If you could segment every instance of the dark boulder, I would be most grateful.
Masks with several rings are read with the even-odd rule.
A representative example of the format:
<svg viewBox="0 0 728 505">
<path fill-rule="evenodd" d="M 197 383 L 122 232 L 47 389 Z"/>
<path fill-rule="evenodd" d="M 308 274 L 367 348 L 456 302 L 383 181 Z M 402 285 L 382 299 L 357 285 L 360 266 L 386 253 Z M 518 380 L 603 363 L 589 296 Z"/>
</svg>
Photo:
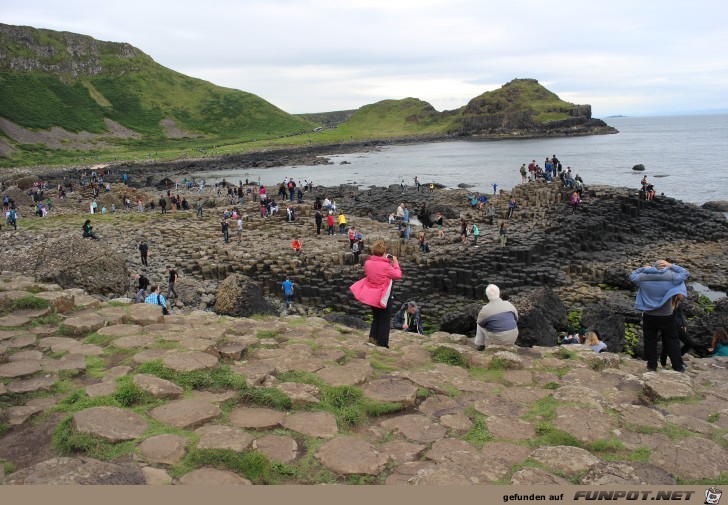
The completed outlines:
<svg viewBox="0 0 728 505">
<path fill-rule="evenodd" d="M 714 311 L 706 315 L 692 320 L 688 320 L 687 331 L 694 343 L 694 352 L 700 356 L 706 356 L 708 352 L 707 350 L 710 346 L 715 330 L 722 328 L 728 329 L 728 298 L 723 298 L 717 301 Z"/>
<path fill-rule="evenodd" d="M 161 180 L 155 185 L 157 189 L 161 191 L 165 191 L 168 189 L 173 190 L 175 187 L 175 182 L 170 179 L 166 177 Z"/>
<path fill-rule="evenodd" d="M 607 344 L 609 352 L 624 352 L 624 346 L 625 318 L 623 315 L 616 313 L 608 306 L 604 304 L 594 304 L 586 307 L 582 313 L 580 322 L 581 326 L 593 331 L 597 331 L 600 335 L 600 339 Z"/>
<path fill-rule="evenodd" d="M 324 319 L 330 323 L 339 324 L 356 329 L 363 330 L 369 329 L 369 325 L 365 321 L 360 318 L 340 313 L 330 313 L 323 316 L 323 320 Z"/>
<path fill-rule="evenodd" d="M 531 291 L 524 292 L 510 298 L 510 302 L 516 307 L 519 313 L 519 319 L 518 324 L 519 336 L 515 344 L 523 347 L 540 346 L 557 346 L 557 337 L 559 332 L 566 331 L 568 323 L 566 309 L 556 293 L 549 288 L 542 287 Z"/>
<path fill-rule="evenodd" d="M 603 283 L 618 288 L 628 290 L 635 290 L 636 286 L 629 278 L 631 271 L 619 266 L 612 266 L 605 269 L 603 276 Z"/>
<path fill-rule="evenodd" d="M 9 485 L 37 484 L 44 485 L 146 485 L 146 480 L 139 466 L 133 463 L 113 463 L 85 457 L 56 457 L 22 469 L 8 476 L 4 484 Z"/>
<path fill-rule="evenodd" d="M 728 212 L 728 200 L 724 200 L 720 201 L 709 201 L 704 203 L 701 208 L 712 211 L 719 212 Z"/>
<path fill-rule="evenodd" d="M 264 298 L 262 291 L 258 283 L 249 277 L 241 274 L 231 274 L 221 283 L 216 295 L 215 312 L 219 314 L 238 317 L 248 317 L 254 314 L 267 315 L 276 315 L 277 312 L 274 306 Z"/>
<path fill-rule="evenodd" d="M 447 313 L 441 318 L 439 325 L 439 329 L 444 332 L 460 334 L 472 334 L 476 331 L 477 316 L 483 305 L 475 304 L 471 304 L 458 311 Z"/>
<path fill-rule="evenodd" d="M 632 170 L 637 171 L 643 171 L 645 170 L 645 166 L 642 164 L 637 164 L 632 167 Z"/>
</svg>

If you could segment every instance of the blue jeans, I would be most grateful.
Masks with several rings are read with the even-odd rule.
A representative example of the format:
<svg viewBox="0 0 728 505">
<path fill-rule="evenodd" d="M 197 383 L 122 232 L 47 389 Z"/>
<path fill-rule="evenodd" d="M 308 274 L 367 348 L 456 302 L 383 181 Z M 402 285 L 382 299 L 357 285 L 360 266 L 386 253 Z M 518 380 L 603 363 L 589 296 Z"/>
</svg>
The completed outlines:
<svg viewBox="0 0 728 505">
<path fill-rule="evenodd" d="M 292 293 L 285 293 L 284 295 L 286 307 L 289 308 L 290 306 L 292 295 Z"/>
</svg>

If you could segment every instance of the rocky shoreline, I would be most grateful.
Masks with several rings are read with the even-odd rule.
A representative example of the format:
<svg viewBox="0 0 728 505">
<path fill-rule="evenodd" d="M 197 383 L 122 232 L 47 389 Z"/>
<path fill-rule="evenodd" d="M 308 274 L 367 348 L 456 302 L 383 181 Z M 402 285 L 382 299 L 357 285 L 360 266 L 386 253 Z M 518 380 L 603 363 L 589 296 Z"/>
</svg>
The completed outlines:
<svg viewBox="0 0 728 505">
<path fill-rule="evenodd" d="M 663 256 L 690 269 L 693 279 L 721 291 L 727 290 L 728 224 L 722 214 L 669 198 L 641 201 L 633 189 L 592 186 L 585 191 L 583 207 L 574 215 L 557 185 L 527 183 L 492 197 L 499 221 L 509 223 L 509 245 L 500 248 L 495 228 L 466 203 L 467 190 L 401 191 L 397 186 L 360 191 L 350 186 L 319 188 L 317 194 L 333 198 L 370 244 L 379 237 L 400 258 L 405 278 L 394 285 L 398 304 L 415 298 L 426 316 L 429 337 L 393 331 L 389 351 L 366 345 L 366 309 L 352 299 L 347 287 L 364 273 L 354 262 L 346 235 L 315 236 L 311 193 L 294 205 L 298 220 L 289 224 L 281 214 L 263 220 L 250 200 L 239 207 L 245 217 L 242 243 L 223 243 L 219 222 L 229 198 L 208 187 L 202 196 L 203 217 L 192 211 L 137 211 L 87 215 L 90 190 L 72 192 L 65 201 L 55 200 L 50 218 L 31 217 L 32 202 L 18 186 L 32 181 L 20 178 L 7 182 L 20 210 L 19 231 L 2 226 L 0 253 L 0 484 L 409 484 L 708 484 L 725 478 L 728 465 L 728 361 L 702 356 L 715 327 L 728 325 L 728 298 L 708 305 L 692 289 L 685 308 L 696 347 L 687 373 L 645 371 L 629 270 Z M 470 336 L 486 283 L 495 282 L 520 311 L 518 345 L 475 351 Z M 445 237 L 427 229 L 431 252 L 420 253 L 415 239 L 403 240 L 386 218 L 401 201 L 445 215 Z M 142 271 L 166 293 L 166 265 L 174 265 L 180 274 L 171 315 L 163 316 L 157 306 L 131 303 L 136 286 L 128 274 Z M 556 346 L 557 334 L 574 325 L 600 329 L 610 352 L 597 354 L 582 345 Z M 150 186 L 128 187 L 116 181 L 98 199 L 99 206 L 122 208 L 122 196 L 158 200 L 157 173 Z M 459 218 L 481 226 L 479 247 L 459 242 Z M 284 274 L 297 283 L 293 309 L 285 312 L 279 298 Z M 149 267 L 142 267 L 136 247 L 142 237 L 150 246 Z M 81 238 L 80 224 L 90 217 L 99 241 Z M 290 242 L 294 235 L 303 241 L 303 256 L 294 256 Z M 514 217 L 506 220 L 507 202 L 512 195 L 519 202 Z M 199 194 L 181 191 L 193 207 Z"/>
<path fill-rule="evenodd" d="M 641 355 L 639 327 L 633 327 L 638 343 L 625 343 L 625 326 L 640 322 L 632 306 L 632 287 L 626 278 L 631 270 L 658 257 L 669 257 L 690 270 L 694 280 L 718 291 L 728 291 L 728 277 L 723 265 L 728 255 L 728 226 L 723 215 L 668 198 L 647 202 L 637 199 L 636 192 L 623 188 L 590 186 L 579 213 L 573 216 L 565 202 L 568 196 L 555 185 L 531 183 L 490 197 L 497 209 L 497 222 L 507 221 L 510 232 L 508 248 L 498 248 L 495 226 L 486 225 L 484 213 L 467 207 L 465 190 L 408 191 L 403 197 L 395 186 L 360 191 L 353 187 L 317 188 L 316 194 L 334 198 L 351 223 L 364 233 L 369 246 L 375 237 L 384 239 L 392 252 L 401 258 L 405 274 L 403 281 L 394 285 L 397 304 L 414 298 L 422 306 L 427 327 L 465 334 L 474 333 L 474 314 L 484 298 L 484 287 L 491 282 L 500 286 L 505 295 L 521 301 L 520 311 L 535 314 L 524 319 L 520 345 L 555 345 L 557 334 L 568 330 L 567 316 L 580 317 L 582 326 L 590 328 L 592 321 L 612 321 L 599 327 L 611 349 Z M 256 202 L 246 201 L 241 210 L 246 217 L 242 245 L 222 243 L 218 222 L 229 198 L 215 196 L 213 187 L 204 193 L 205 216 L 198 220 L 190 210 L 163 217 L 154 212 L 107 215 L 96 225 L 105 245 L 119 255 L 118 263 L 133 271 L 141 271 L 136 247 L 140 238 L 148 241 L 152 257 L 147 276 L 165 285 L 165 265 L 174 264 L 184 276 L 178 308 L 213 309 L 220 282 L 234 271 L 253 278 L 267 297 L 278 298 L 282 279 L 288 274 L 297 285 L 296 311 L 304 315 L 333 312 L 365 319 L 369 310 L 354 301 L 347 288 L 363 274 L 360 266 L 354 264 L 346 236 L 315 236 L 311 194 L 305 195 L 305 204 L 293 204 L 298 220 L 287 224 L 283 215 L 261 220 Z M 68 236 L 78 236 L 76 220 L 48 228 L 43 220 L 31 218 L 40 233 L 3 231 L 4 245 L 0 267 L 38 276 L 38 271 L 26 265 L 53 264 L 52 258 L 84 257 L 83 240 L 68 240 Z M 431 217 L 443 211 L 447 233 L 442 240 L 428 230 L 431 253 L 420 253 L 416 238 L 404 242 L 385 218 L 404 200 L 415 215 L 424 203 Z M 708 314 L 699 303 L 698 293 L 691 292 L 691 323 L 698 355 L 704 355 L 715 324 L 725 324 L 723 311 Z M 150 185 L 137 189 L 113 183 L 111 193 L 100 196 L 99 206 L 122 208 L 121 200 L 124 193 L 149 201 L 159 198 L 154 187 L 165 173 L 156 173 Z M 84 288 L 107 297 L 123 295 L 117 286 L 122 274 L 117 268 L 107 281 L 103 275 Z M 480 248 L 459 241 L 458 224 L 460 217 L 481 227 Z M 86 211 L 88 198 L 85 194 L 79 204 L 73 197 L 58 203 L 57 212 L 79 216 Z M 304 241 L 303 257 L 293 258 L 289 245 L 294 235 Z M 515 197 L 519 207 L 512 220 L 505 220 L 509 197 Z M 110 256 L 102 250 L 86 261 L 105 263 Z M 548 291 L 534 303 L 530 292 L 536 288 Z M 197 191 L 183 193 L 192 206 L 198 197 Z M 34 243 L 52 240 L 55 247 L 33 248 Z M 70 287 L 78 276 L 70 275 L 65 281 L 50 279 Z"/>
</svg>

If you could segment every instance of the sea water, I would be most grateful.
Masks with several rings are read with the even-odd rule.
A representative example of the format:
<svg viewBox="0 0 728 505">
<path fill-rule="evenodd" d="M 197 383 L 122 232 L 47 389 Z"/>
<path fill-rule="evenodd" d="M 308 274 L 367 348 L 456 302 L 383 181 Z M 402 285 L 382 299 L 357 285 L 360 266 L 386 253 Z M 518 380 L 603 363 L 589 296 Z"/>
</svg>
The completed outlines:
<svg viewBox="0 0 728 505">
<path fill-rule="evenodd" d="M 543 167 L 546 157 L 557 156 L 564 168 L 570 166 L 573 174 L 579 174 L 586 184 L 601 184 L 639 188 L 641 179 L 645 174 L 658 193 L 699 204 L 712 200 L 728 200 L 728 114 L 694 116 L 619 117 L 606 119 L 607 123 L 619 130 L 619 134 L 561 138 L 448 141 L 384 147 L 374 151 L 330 156 L 333 165 L 304 166 L 200 172 L 195 175 L 213 183 L 224 178 L 232 182 L 248 179 L 267 185 L 278 185 L 285 177 L 292 177 L 299 181 L 312 181 L 317 185 L 332 186 L 342 184 L 353 184 L 362 188 L 403 183 L 411 189 L 416 175 L 422 184 L 432 181 L 452 188 L 464 183 L 472 186 L 472 190 L 492 194 L 494 183 L 500 189 L 509 189 L 520 182 L 519 166 L 534 160 Z M 642 172 L 632 170 L 636 164 L 643 164 L 646 170 Z"/>
</svg>

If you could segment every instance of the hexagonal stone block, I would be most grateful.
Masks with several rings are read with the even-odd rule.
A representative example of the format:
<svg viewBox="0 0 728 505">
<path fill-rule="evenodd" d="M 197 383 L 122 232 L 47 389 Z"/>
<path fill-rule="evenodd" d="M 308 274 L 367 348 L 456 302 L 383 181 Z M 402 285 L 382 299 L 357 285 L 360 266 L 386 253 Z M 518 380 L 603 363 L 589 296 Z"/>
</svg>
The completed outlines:
<svg viewBox="0 0 728 505">
<path fill-rule="evenodd" d="M 286 382 L 278 385 L 277 388 L 289 397 L 293 406 L 298 407 L 307 405 L 320 403 L 319 397 L 320 393 L 319 387 L 309 384 L 290 382 Z"/>
<path fill-rule="evenodd" d="M 22 316 L 14 314 L 7 315 L 9 316 L 0 317 L 0 327 L 7 327 L 5 328 L 23 326 L 30 323 L 31 319 L 26 316 Z"/>
<path fill-rule="evenodd" d="M 148 466 L 141 469 L 145 479 L 147 485 L 159 486 L 172 484 L 172 477 L 164 470 L 155 468 Z"/>
<path fill-rule="evenodd" d="M 643 390 L 645 397 L 652 401 L 662 400 L 665 401 L 689 398 L 696 394 L 691 387 L 682 380 L 674 380 L 663 377 L 663 373 L 662 374 L 649 378 L 645 383 Z"/>
<path fill-rule="evenodd" d="M 172 382 L 152 375 L 144 374 L 136 374 L 133 379 L 133 383 L 140 387 L 144 391 L 148 393 L 155 398 L 160 399 L 169 399 L 178 398 L 183 394 L 184 390 L 183 388 Z"/>
<path fill-rule="evenodd" d="M 601 462 L 601 460 L 585 450 L 577 447 L 569 446 L 543 446 L 534 450 L 531 455 L 533 459 L 552 469 L 565 474 L 572 475 L 584 471 Z"/>
<path fill-rule="evenodd" d="M 594 415 L 594 409 L 571 407 L 559 407 L 556 411 L 556 417 L 553 422 L 554 427 L 570 434 L 582 442 L 587 443 L 593 442 L 597 440 L 606 440 L 610 438 L 612 434 L 612 422 L 610 416 L 598 415 Z"/>
<path fill-rule="evenodd" d="M 490 416 L 487 420 L 488 431 L 496 438 L 503 438 L 515 440 L 526 440 L 535 437 L 535 430 L 534 426 L 527 422 L 515 417 L 497 416 Z"/>
<path fill-rule="evenodd" d="M 131 359 L 137 364 L 142 364 L 160 359 L 170 354 L 173 354 L 179 351 L 168 349 L 149 349 L 136 354 Z"/>
<path fill-rule="evenodd" d="M 40 361 L 43 357 L 42 352 L 33 350 L 26 351 L 17 352 L 8 358 L 9 362 L 22 361 Z"/>
<path fill-rule="evenodd" d="M 384 429 L 398 432 L 414 442 L 427 443 L 433 442 L 444 437 L 447 432 L 445 428 L 425 416 L 416 414 L 398 416 L 385 420 L 380 424 Z"/>
<path fill-rule="evenodd" d="M 296 459 L 298 452 L 298 444 L 292 437 L 276 435 L 269 435 L 253 441 L 253 448 L 261 452 L 272 461 L 284 463 L 290 463 Z"/>
<path fill-rule="evenodd" d="M 142 326 L 134 324 L 120 324 L 118 325 L 108 326 L 100 329 L 97 333 L 103 336 L 120 337 L 138 334 L 142 332 L 143 328 Z"/>
<path fill-rule="evenodd" d="M 282 421 L 285 416 L 285 412 L 264 408 L 260 408 L 238 407 L 231 412 L 230 417 L 230 422 L 238 427 L 257 429 L 271 429 L 280 426 Z"/>
<path fill-rule="evenodd" d="M 248 450 L 252 447 L 255 438 L 250 434 L 240 429 L 227 426 L 215 425 L 207 425 L 195 430 L 196 434 L 201 436 L 200 440 L 197 446 L 198 449 L 225 449 L 240 452 Z"/>
<path fill-rule="evenodd" d="M 220 416 L 221 412 L 219 407 L 210 403 L 198 400 L 188 400 L 177 400 L 151 410 L 149 414 L 155 419 L 170 426 L 186 429 L 194 428 Z"/>
<path fill-rule="evenodd" d="M 4 343 L 9 348 L 14 349 L 18 349 L 35 345 L 37 343 L 37 339 L 35 335 L 19 335 Z"/>
<path fill-rule="evenodd" d="M 59 359 L 46 358 L 42 360 L 41 364 L 45 372 L 54 372 L 66 370 L 86 370 L 86 365 L 85 356 L 78 354 L 69 354 Z"/>
<path fill-rule="evenodd" d="M 5 378 L 13 378 L 31 375 L 41 370 L 40 362 L 36 360 L 27 360 L 23 361 L 16 361 L 0 365 L 0 377 Z"/>
<path fill-rule="evenodd" d="M 368 362 L 361 360 L 357 360 L 351 362 L 344 366 L 332 365 L 317 371 L 316 374 L 327 383 L 333 386 L 350 385 L 356 385 L 364 383 L 368 377 L 372 375 L 374 371 L 371 367 Z"/>
<path fill-rule="evenodd" d="M 117 388 L 116 382 L 110 381 L 108 382 L 101 382 L 87 386 L 86 391 L 87 396 L 93 398 L 97 397 L 108 396 L 114 394 Z"/>
<path fill-rule="evenodd" d="M 114 407 L 94 407 L 77 412 L 73 417 L 72 425 L 77 432 L 93 435 L 114 443 L 139 438 L 147 431 L 148 423 L 143 418 L 134 412 Z"/>
<path fill-rule="evenodd" d="M 377 475 L 383 471 L 389 460 L 388 455 L 379 452 L 370 444 L 359 438 L 343 436 L 324 443 L 315 455 L 322 464 L 338 475 L 351 475 L 356 474 Z"/>
<path fill-rule="evenodd" d="M 338 432 L 338 428 L 335 417 L 331 414 L 327 412 L 299 412 L 283 418 L 283 427 L 303 434 L 309 436 L 320 438 L 333 438 Z"/>
<path fill-rule="evenodd" d="M 106 321 L 103 317 L 93 314 L 83 315 L 69 318 L 63 321 L 62 326 L 70 331 L 75 335 L 81 335 L 94 332 L 105 326 Z"/>
<path fill-rule="evenodd" d="M 143 326 L 160 323 L 164 323 L 164 317 L 162 313 L 162 307 L 154 304 L 148 304 L 142 303 L 140 304 L 135 304 L 129 307 L 127 317 L 131 323 Z"/>
<path fill-rule="evenodd" d="M 215 368 L 218 364 L 218 358 L 204 352 L 194 351 L 188 352 L 178 352 L 170 354 L 164 356 L 162 361 L 164 366 L 178 372 L 188 372 Z"/>
<path fill-rule="evenodd" d="M 128 349 L 143 348 L 151 346 L 156 342 L 155 338 L 150 335 L 135 334 L 135 335 L 122 336 L 114 340 L 113 345 L 116 347 L 123 349 Z"/>
<path fill-rule="evenodd" d="M 417 387 L 409 381 L 405 379 L 395 378 L 386 378 L 370 381 L 363 386 L 364 395 L 368 398 L 379 401 L 398 403 L 409 406 L 414 405 L 417 393 Z"/>
<path fill-rule="evenodd" d="M 172 465 L 178 462 L 185 455 L 187 442 L 186 438 L 178 435 L 164 434 L 145 439 L 139 446 L 142 457 L 148 462 L 153 463 L 159 463 Z"/>
<path fill-rule="evenodd" d="M 33 295 L 35 296 L 47 300 L 55 313 L 64 313 L 69 311 L 75 307 L 75 298 L 74 294 L 63 291 L 53 291 L 49 292 L 44 292 Z"/>
<path fill-rule="evenodd" d="M 237 361 L 241 360 L 246 351 L 248 346 L 244 343 L 234 342 L 226 342 L 217 345 L 217 350 L 221 358 L 228 360 Z"/>
<path fill-rule="evenodd" d="M 657 410 L 639 405 L 625 404 L 621 404 L 615 408 L 619 412 L 622 423 L 629 425 L 642 426 L 659 429 L 665 426 L 665 416 Z"/>
<path fill-rule="evenodd" d="M 208 468 L 204 468 L 192 471 L 180 478 L 179 483 L 185 485 L 223 486 L 228 485 L 251 485 L 250 481 L 232 472 Z"/>
<path fill-rule="evenodd" d="M 532 468 L 528 467 L 515 472 L 511 478 L 510 484 L 520 486 L 539 485 L 549 485 L 570 486 L 572 482 L 539 468 Z"/>
<path fill-rule="evenodd" d="M 33 392 L 41 390 L 49 390 L 55 383 L 58 379 L 56 375 L 50 374 L 51 375 L 33 378 L 25 380 L 16 380 L 10 383 L 7 387 L 8 391 L 12 393 L 24 393 Z"/>
</svg>

